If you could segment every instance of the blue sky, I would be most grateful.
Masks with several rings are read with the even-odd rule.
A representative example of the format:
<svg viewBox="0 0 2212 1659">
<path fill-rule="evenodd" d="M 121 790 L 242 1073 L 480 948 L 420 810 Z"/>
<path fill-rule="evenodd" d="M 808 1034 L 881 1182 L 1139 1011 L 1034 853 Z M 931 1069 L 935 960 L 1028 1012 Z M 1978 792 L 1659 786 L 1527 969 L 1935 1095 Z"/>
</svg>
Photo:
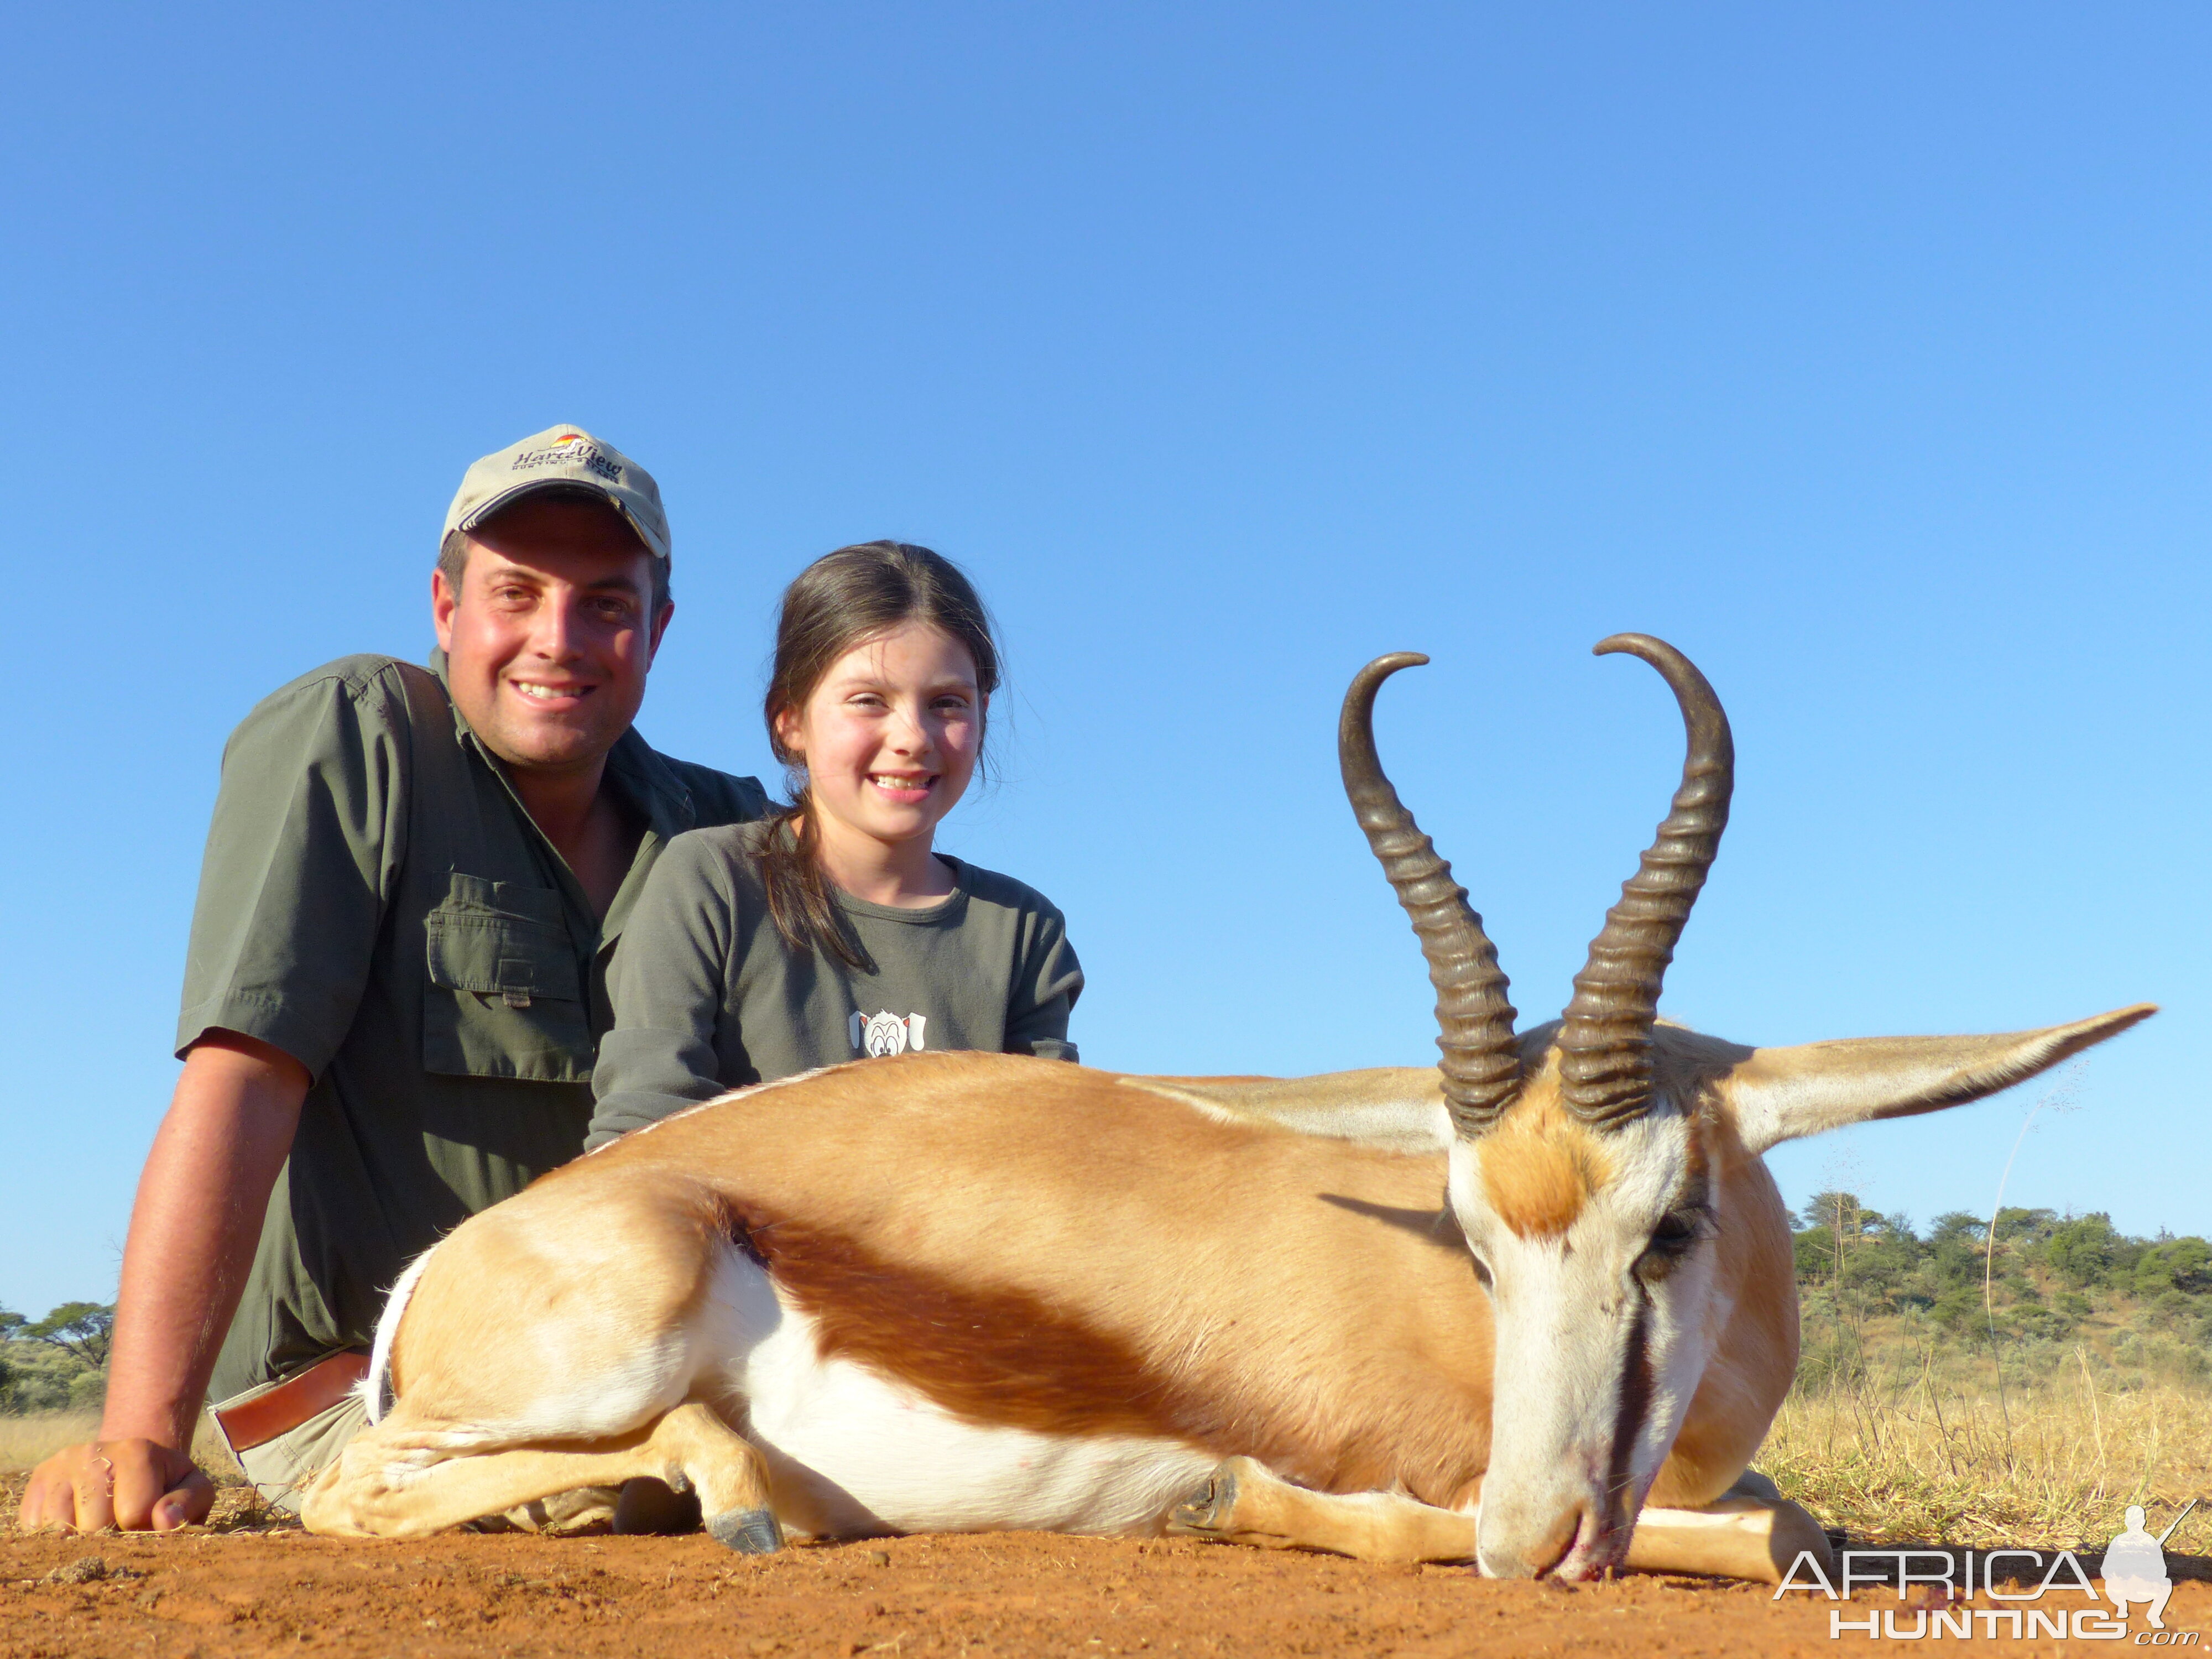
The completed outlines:
<svg viewBox="0 0 2212 1659">
<path fill-rule="evenodd" d="M 15 646 L 32 714 L 12 723 L 0 943 L 9 1201 L 0 1207 L 0 1304 L 109 1294 L 136 1173 L 175 1073 L 168 1049 L 197 865 L 223 736 L 260 695 L 343 652 L 424 652 L 428 574 L 445 503 L 470 459 L 557 421 L 581 422 L 653 469 L 671 508 L 678 613 L 641 724 L 667 750 L 765 774 L 757 708 L 774 595 L 810 556 L 884 534 L 933 544 L 974 571 L 1004 624 L 1013 685 L 1000 710 L 1003 782 L 949 821 L 943 844 L 1054 896 L 1091 975 L 1074 1031 L 1091 1062 L 1121 1069 L 1288 1073 L 1429 1058 L 1431 1000 L 1417 952 L 1336 788 L 1333 712 L 1352 669 L 1390 648 L 1435 658 L 1383 694 L 1385 760 L 1488 917 L 1526 1018 L 1552 1012 L 1673 787 L 1680 730 L 1656 676 L 1588 647 L 1624 628 L 1661 634 L 1705 668 L 1736 722 L 1736 815 L 1667 988 L 1674 1016 L 1746 1042 L 2028 1027 L 2148 998 L 2163 1016 L 2087 1058 L 2021 1151 L 2007 1201 L 2109 1211 L 2128 1230 L 2212 1232 L 2205 1143 L 2208 491 L 2212 15 L 2189 7 L 941 5 L 58 9 L 13 14 L 0 124 L 11 586 L 46 605 Z M 1916 1218 L 1989 1205 L 2035 1085 L 1990 1103 L 1784 1149 L 1771 1160 L 1793 1202 L 1833 1182 Z"/>
</svg>

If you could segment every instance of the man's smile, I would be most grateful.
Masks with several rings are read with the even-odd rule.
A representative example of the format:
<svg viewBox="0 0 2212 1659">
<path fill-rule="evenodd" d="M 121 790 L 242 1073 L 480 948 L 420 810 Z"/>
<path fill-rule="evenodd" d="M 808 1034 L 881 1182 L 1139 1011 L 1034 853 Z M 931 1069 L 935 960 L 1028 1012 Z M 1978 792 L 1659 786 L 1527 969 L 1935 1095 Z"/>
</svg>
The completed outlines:
<svg viewBox="0 0 2212 1659">
<path fill-rule="evenodd" d="M 549 701 L 583 697 L 598 689 L 594 684 L 563 684 L 538 681 L 512 679 L 507 684 L 521 695 L 536 701 Z"/>
</svg>

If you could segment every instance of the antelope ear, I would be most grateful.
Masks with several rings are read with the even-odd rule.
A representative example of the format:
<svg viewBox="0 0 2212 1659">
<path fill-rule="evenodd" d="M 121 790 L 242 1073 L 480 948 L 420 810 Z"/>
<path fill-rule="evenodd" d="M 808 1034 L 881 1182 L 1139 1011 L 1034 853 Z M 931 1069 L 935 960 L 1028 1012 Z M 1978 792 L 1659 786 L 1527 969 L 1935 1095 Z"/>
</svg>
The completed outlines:
<svg viewBox="0 0 2212 1659">
<path fill-rule="evenodd" d="M 1121 1077 L 1119 1083 L 1177 1101 L 1220 1121 L 1268 1121 L 1311 1137 L 1341 1139 L 1395 1152 L 1415 1153 L 1445 1151 L 1453 1144 L 1453 1128 L 1443 1099 L 1440 1071 L 1432 1067 L 1379 1068 L 1292 1079 Z"/>
<path fill-rule="evenodd" d="M 1717 1086 L 1745 1144 L 1755 1154 L 1781 1142 L 1856 1122 L 1917 1115 L 1980 1099 L 2025 1080 L 2146 1018 L 2158 1009 L 2146 1003 L 2043 1030 L 1984 1036 L 1867 1038 L 1756 1050 L 1730 1070 Z"/>
</svg>

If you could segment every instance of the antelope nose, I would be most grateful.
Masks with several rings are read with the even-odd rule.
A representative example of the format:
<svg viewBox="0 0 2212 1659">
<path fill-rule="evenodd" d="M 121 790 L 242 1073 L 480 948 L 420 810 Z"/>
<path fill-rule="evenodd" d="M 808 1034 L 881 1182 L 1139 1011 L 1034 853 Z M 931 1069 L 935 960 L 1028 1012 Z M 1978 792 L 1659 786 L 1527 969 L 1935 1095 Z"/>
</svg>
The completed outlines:
<svg viewBox="0 0 2212 1659">
<path fill-rule="evenodd" d="M 1542 1528 L 1533 1528 L 1506 1548 L 1494 1550 L 1486 1546 L 1478 1551 L 1481 1566 L 1486 1577 L 1540 1578 L 1558 1567 L 1571 1552 L 1582 1530 L 1583 1511 L 1580 1504 L 1571 1504 L 1558 1513 Z"/>
</svg>

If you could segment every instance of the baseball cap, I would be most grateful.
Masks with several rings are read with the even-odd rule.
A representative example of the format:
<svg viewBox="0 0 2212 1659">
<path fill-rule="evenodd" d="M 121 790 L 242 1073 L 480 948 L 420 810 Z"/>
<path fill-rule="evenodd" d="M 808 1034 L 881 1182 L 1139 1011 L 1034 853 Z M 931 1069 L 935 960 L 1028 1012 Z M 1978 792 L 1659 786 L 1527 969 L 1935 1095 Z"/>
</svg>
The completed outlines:
<svg viewBox="0 0 2212 1659">
<path fill-rule="evenodd" d="M 444 533 L 472 531 L 493 515 L 531 492 L 551 487 L 583 488 L 599 495 L 621 512 L 656 558 L 670 558 L 671 538 L 656 482 L 643 468 L 575 425 L 556 425 L 477 460 L 469 467 L 447 514 Z"/>
</svg>

